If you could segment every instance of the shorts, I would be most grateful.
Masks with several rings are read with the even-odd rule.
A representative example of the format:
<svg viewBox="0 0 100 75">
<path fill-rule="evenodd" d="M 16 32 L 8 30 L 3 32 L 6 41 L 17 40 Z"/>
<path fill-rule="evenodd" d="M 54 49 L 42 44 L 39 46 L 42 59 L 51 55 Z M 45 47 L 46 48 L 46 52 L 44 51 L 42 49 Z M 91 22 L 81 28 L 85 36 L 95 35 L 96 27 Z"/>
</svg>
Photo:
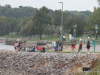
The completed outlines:
<svg viewBox="0 0 100 75">
<path fill-rule="evenodd" d="M 87 49 L 90 49 L 90 45 L 87 45 Z"/>
<path fill-rule="evenodd" d="M 79 46 L 79 50 L 82 50 L 82 48 L 83 47 Z"/>
<path fill-rule="evenodd" d="M 71 46 L 71 48 L 75 48 L 75 46 Z"/>
</svg>

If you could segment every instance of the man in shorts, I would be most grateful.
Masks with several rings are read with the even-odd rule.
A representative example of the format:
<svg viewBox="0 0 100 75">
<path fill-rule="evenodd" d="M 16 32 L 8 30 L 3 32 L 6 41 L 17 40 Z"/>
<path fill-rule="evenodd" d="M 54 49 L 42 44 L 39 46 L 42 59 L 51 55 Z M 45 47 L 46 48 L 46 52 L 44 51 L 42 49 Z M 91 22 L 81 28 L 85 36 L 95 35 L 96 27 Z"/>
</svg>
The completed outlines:
<svg viewBox="0 0 100 75">
<path fill-rule="evenodd" d="M 90 41 L 88 36 L 87 45 L 87 49 L 89 54 L 90 45 Z"/>
<path fill-rule="evenodd" d="M 62 43 L 60 39 L 58 50 L 61 51 L 61 49 Z"/>
</svg>

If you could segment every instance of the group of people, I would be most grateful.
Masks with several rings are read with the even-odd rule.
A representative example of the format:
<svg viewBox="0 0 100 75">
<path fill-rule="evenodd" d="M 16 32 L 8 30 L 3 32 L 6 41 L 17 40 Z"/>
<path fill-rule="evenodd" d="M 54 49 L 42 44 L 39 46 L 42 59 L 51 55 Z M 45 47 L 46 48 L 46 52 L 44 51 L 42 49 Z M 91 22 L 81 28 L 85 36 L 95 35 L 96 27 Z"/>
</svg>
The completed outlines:
<svg viewBox="0 0 100 75">
<path fill-rule="evenodd" d="M 84 44 L 82 43 L 82 39 L 80 38 L 79 42 L 79 46 L 78 53 L 82 53 L 82 48 Z M 72 50 L 71 48 L 72 51 L 70 52 L 74 53 L 74 49 L 76 48 L 75 45 L 75 40 L 73 38 L 71 46 Z M 88 38 L 86 46 L 89 54 L 90 44 L 90 40 L 88 36 Z"/>
<path fill-rule="evenodd" d="M 23 47 L 25 52 L 26 50 L 27 41 L 25 39 L 24 43 L 23 43 L 16 41 L 14 45 L 15 51 L 20 51 Z M 54 48 L 55 52 L 63 51 L 62 50 L 63 46 L 61 40 L 60 41 L 56 41 L 52 44 L 54 44 Z M 45 47 L 41 47 L 43 48 L 36 46 L 31 46 L 31 49 L 26 51 L 31 52 L 37 52 L 37 50 L 42 50 L 39 52 L 45 52 Z M 78 53 L 82 53 L 82 48 L 84 44 L 82 43 L 82 39 L 80 38 L 79 42 L 79 46 Z M 71 47 L 71 51 L 73 54 L 75 47 L 76 49 L 75 45 L 75 41 L 76 40 L 72 39 Z M 89 54 L 90 44 L 89 36 L 87 42 L 86 48 L 87 47 L 88 52 Z"/>
<path fill-rule="evenodd" d="M 29 47 L 32 49 L 26 51 L 30 52 L 37 52 L 37 48 L 38 47 L 34 46 Z"/>
<path fill-rule="evenodd" d="M 31 46 L 31 49 L 26 51 L 31 52 L 37 52 L 37 50 L 40 50 L 40 52 L 45 52 L 45 47 L 41 47 L 43 48 L 36 46 Z"/>
<path fill-rule="evenodd" d="M 25 39 L 24 43 L 19 42 L 21 41 L 17 41 L 14 43 L 14 47 L 15 51 L 20 51 L 23 47 L 25 52 L 26 50 L 27 41 Z"/>
<path fill-rule="evenodd" d="M 15 52 L 16 51 L 21 51 L 23 47 L 24 52 L 25 51 L 30 52 L 37 52 L 37 50 L 40 50 L 40 52 L 45 52 L 45 47 L 41 47 L 43 48 L 36 46 L 31 46 L 29 50 L 26 50 L 27 41 L 25 40 L 22 44 L 20 41 L 16 41 L 14 45 Z"/>
<path fill-rule="evenodd" d="M 55 41 L 54 44 L 54 48 L 55 52 L 58 52 L 62 50 L 61 48 L 63 47 L 62 44 L 61 40 L 59 41 Z"/>
</svg>

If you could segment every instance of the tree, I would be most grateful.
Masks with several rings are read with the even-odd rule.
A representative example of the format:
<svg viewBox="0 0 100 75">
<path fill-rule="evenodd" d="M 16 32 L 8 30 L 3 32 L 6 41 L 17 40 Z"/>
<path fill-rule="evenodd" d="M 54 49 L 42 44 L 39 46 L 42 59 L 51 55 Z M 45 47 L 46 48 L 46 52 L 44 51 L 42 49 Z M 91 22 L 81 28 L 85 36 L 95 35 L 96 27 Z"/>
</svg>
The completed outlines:
<svg viewBox="0 0 100 75">
<path fill-rule="evenodd" d="M 76 35 L 78 36 L 82 36 L 84 27 L 86 26 L 86 23 L 82 17 L 76 16 L 78 17 L 72 18 L 74 17 L 70 17 L 66 20 L 68 21 L 65 21 L 63 27 L 64 31 L 68 31 L 66 32 L 69 33 L 73 34 L 73 25 L 76 25 L 77 23 L 77 28 Z"/>
<path fill-rule="evenodd" d="M 33 16 L 28 17 L 30 18 L 25 18 L 22 22 L 20 33 L 21 35 L 26 36 L 32 34 L 33 36 L 32 30 L 33 32 L 32 28 L 33 24 L 32 18 L 33 20 Z"/>
<path fill-rule="evenodd" d="M 10 20 L 8 17 L 2 16 L 0 18 L 0 28 L 1 32 L 0 30 L 0 36 L 6 35 L 9 34 L 10 30 L 9 20 Z"/>
<path fill-rule="evenodd" d="M 55 26 L 54 25 L 50 25 L 48 26 L 44 29 L 44 33 L 46 34 L 50 34 L 51 36 L 51 38 L 55 31 Z"/>
<path fill-rule="evenodd" d="M 53 22 L 55 26 L 57 26 L 61 25 L 61 21 L 62 11 L 60 10 L 55 10 L 53 17 Z M 65 12 L 63 12 L 63 23 L 67 18 L 67 13 Z"/>
<path fill-rule="evenodd" d="M 92 17 L 91 16 L 90 21 L 89 25 L 90 23 L 89 28 L 86 28 L 89 30 L 95 32 L 95 25 L 99 25 L 97 26 L 100 27 L 100 7 L 96 8 L 95 6 L 94 9 Z M 98 28 L 98 33 L 100 36 L 100 28 Z"/>
<path fill-rule="evenodd" d="M 22 20 L 24 19 L 18 18 L 18 24 L 16 28 L 15 27 L 15 32 L 17 32 L 17 36 L 20 32 L 21 28 L 23 24 Z"/>
<path fill-rule="evenodd" d="M 56 26 L 55 29 L 55 33 L 58 35 L 58 39 L 59 37 L 60 33 L 59 35 L 60 31 L 60 26 Z"/>
<path fill-rule="evenodd" d="M 47 14 L 51 11 L 49 9 L 44 6 L 43 7 L 36 11 L 36 12 L 33 18 L 33 25 L 32 30 L 36 31 L 35 34 L 37 34 L 41 37 L 39 38 L 42 39 L 41 35 L 43 34 L 44 30 L 44 28 L 48 25 L 52 23 L 51 16 L 50 16 Z"/>
<path fill-rule="evenodd" d="M 12 34 L 12 39 L 13 37 L 13 31 L 14 33 L 16 26 L 17 28 L 18 23 L 17 19 L 13 18 L 11 18 L 9 23 L 10 25 L 11 30 Z"/>
<path fill-rule="evenodd" d="M 100 6 L 100 0 L 97 0 L 99 4 Z"/>
<path fill-rule="evenodd" d="M 64 11 L 68 14 L 67 19 L 69 17 L 73 17 L 74 18 L 78 16 L 82 17 L 85 21 L 88 21 L 91 16 L 92 16 L 92 12 L 87 10 L 88 11 L 79 11 L 81 12 L 77 11 Z"/>
</svg>

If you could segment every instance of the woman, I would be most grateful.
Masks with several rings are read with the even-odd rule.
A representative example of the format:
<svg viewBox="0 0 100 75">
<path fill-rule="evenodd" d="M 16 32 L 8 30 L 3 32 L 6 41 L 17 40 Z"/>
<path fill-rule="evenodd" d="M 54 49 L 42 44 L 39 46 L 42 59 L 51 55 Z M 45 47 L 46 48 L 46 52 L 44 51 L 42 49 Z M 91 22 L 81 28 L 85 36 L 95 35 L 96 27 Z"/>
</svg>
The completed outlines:
<svg viewBox="0 0 100 75">
<path fill-rule="evenodd" d="M 17 46 L 17 42 L 18 44 L 17 40 L 14 45 L 14 48 L 16 52 Z"/>
<path fill-rule="evenodd" d="M 26 51 L 26 49 L 27 41 L 25 39 L 24 44 L 24 51 Z"/>
<path fill-rule="evenodd" d="M 20 51 L 20 47 L 21 43 L 19 41 L 17 44 L 17 51 Z"/>
<path fill-rule="evenodd" d="M 35 52 L 37 52 L 37 46 L 35 46 Z"/>
<path fill-rule="evenodd" d="M 71 49 L 73 54 L 73 51 L 74 53 L 75 44 L 74 40 L 72 40 Z"/>
<path fill-rule="evenodd" d="M 78 53 L 80 53 L 80 50 L 82 54 L 82 48 L 83 44 L 81 40 L 79 44 L 79 49 Z"/>
</svg>

